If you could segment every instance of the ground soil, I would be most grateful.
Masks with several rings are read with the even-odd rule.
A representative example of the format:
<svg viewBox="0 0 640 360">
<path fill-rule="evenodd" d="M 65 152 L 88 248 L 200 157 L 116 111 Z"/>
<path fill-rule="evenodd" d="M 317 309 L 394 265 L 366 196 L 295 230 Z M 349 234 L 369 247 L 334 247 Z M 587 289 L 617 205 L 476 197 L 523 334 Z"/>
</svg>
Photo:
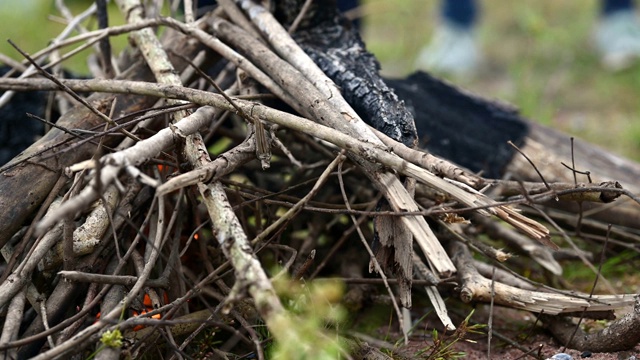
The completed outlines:
<svg viewBox="0 0 640 360">
<path fill-rule="evenodd" d="M 493 317 L 493 327 L 494 331 L 510 339 L 522 347 L 530 350 L 529 354 L 505 341 L 493 336 L 491 342 L 490 359 L 497 359 L 512 360 L 519 359 L 545 359 L 562 352 L 569 354 L 575 359 L 582 359 L 581 355 L 589 349 L 566 349 L 537 323 L 535 315 L 528 312 L 500 307 L 495 307 Z M 482 334 L 468 334 L 464 340 L 456 342 L 452 347 L 454 352 L 459 352 L 459 359 L 488 359 L 488 339 L 485 328 Z M 401 346 L 396 352 L 400 356 L 412 359 L 417 358 L 427 358 L 433 344 L 431 329 L 412 336 L 408 345 Z M 625 351 L 614 353 L 591 353 L 590 359 L 614 360 L 640 358 L 640 345 L 631 351 Z M 472 319 L 478 322 L 488 322 L 489 314 L 489 306 L 477 306 Z M 584 324 L 590 325 L 585 320 Z M 443 339 L 447 339 L 446 335 Z"/>
</svg>

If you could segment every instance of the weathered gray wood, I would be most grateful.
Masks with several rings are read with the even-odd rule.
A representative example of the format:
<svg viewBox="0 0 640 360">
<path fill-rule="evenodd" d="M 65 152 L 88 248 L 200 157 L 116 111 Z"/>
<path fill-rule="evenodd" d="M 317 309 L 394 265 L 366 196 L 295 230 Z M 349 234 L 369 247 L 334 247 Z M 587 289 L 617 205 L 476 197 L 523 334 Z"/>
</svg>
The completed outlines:
<svg viewBox="0 0 640 360">
<path fill-rule="evenodd" d="M 95 151 L 95 145 L 88 143 L 69 151 L 64 151 L 71 143 L 72 136 L 58 129 L 52 129 L 47 134 L 10 162 L 0 169 L 0 209 L 6 209 L 0 212 L 0 247 L 4 246 L 11 237 L 34 213 L 48 194 L 65 167 L 89 158 Z M 116 101 L 115 117 L 148 108 L 156 102 L 156 98 L 131 95 L 93 94 L 87 100 L 103 113 L 109 113 L 112 102 Z M 58 125 L 70 129 L 82 129 L 89 130 L 104 123 L 87 108 L 77 107 L 64 114 L 58 121 Z M 153 76 L 146 65 L 142 62 L 124 59 L 123 66 L 128 69 L 120 78 L 144 81 L 154 81 Z M 186 40 L 186 36 L 174 32 L 167 46 L 177 53 L 194 55 L 201 47 Z M 117 142 L 119 137 L 105 137 L 104 146 L 111 146 Z M 182 61 L 178 61 L 181 70 L 185 65 Z"/>
<path fill-rule="evenodd" d="M 514 150 L 506 141 L 512 141 L 532 160 L 547 182 L 574 183 L 573 172 L 561 164 L 571 165 L 571 136 L 556 130 L 541 125 L 520 116 L 516 110 L 503 104 L 475 95 L 419 71 L 405 79 L 387 81 L 407 104 L 414 114 L 421 144 L 428 150 L 453 162 L 477 172 L 481 171 L 484 176 L 490 178 L 499 178 L 506 174 L 514 180 L 542 182 L 540 178 L 528 161 Z M 593 183 L 608 181 L 617 181 L 626 189 L 635 194 L 640 194 L 640 164 L 621 157 L 583 140 L 575 139 L 573 145 L 577 171 L 590 171 Z M 609 223 L 631 227 L 636 229 L 640 228 L 640 205 L 623 196 L 610 204 L 583 202 L 583 210 L 591 213 L 590 218 Z M 574 214 L 579 212 L 578 203 L 567 201 L 551 201 L 548 205 L 564 209 Z M 589 182 L 585 175 L 577 175 L 579 184 Z M 607 207 L 605 211 L 591 211 Z"/>
<path fill-rule="evenodd" d="M 527 122 L 530 129 L 521 150 L 527 154 L 537 166 L 547 182 L 574 182 L 573 173 L 560 163 L 571 165 L 571 143 L 570 136 L 550 128 L 531 122 Z M 592 182 L 597 183 L 608 181 L 617 181 L 626 189 L 635 194 L 640 194 L 640 164 L 614 154 L 591 143 L 578 139 L 574 139 L 573 148 L 576 170 L 581 171 L 590 171 Z M 582 210 L 590 215 L 586 217 L 609 223 L 637 229 L 640 228 L 640 205 L 630 200 L 626 197 L 621 197 L 612 203 L 606 204 L 587 202 L 582 203 Z M 504 170 L 519 180 L 540 181 L 539 177 L 530 164 L 522 156 L 515 156 Z M 560 208 L 576 215 L 580 209 L 578 204 L 574 202 L 559 202 L 551 201 L 548 205 Z M 587 182 L 586 176 L 577 174 L 578 182 Z"/>
</svg>

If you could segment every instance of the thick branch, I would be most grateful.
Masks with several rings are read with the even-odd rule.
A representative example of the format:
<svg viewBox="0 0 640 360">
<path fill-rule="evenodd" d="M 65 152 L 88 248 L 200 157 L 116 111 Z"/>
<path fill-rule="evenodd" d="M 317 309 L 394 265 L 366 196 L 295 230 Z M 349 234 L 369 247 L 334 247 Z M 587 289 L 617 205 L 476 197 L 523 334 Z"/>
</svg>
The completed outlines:
<svg viewBox="0 0 640 360">
<path fill-rule="evenodd" d="M 595 352 L 613 352 L 633 349 L 640 341 L 640 296 L 636 295 L 633 310 L 621 318 L 613 322 L 605 328 L 595 333 L 585 333 L 582 329 L 578 328 L 574 338 L 570 339 L 575 330 L 577 325 L 570 321 L 563 319 L 559 319 L 552 317 L 545 317 L 544 320 L 547 327 L 560 342 L 568 347 L 580 350 L 587 350 Z"/>
<path fill-rule="evenodd" d="M 634 294 L 618 295 L 596 295 L 591 298 L 585 294 L 576 294 L 576 296 L 570 296 L 563 294 L 541 292 L 521 289 L 495 282 L 493 286 L 494 297 L 493 302 L 497 304 L 539 313 L 543 312 L 552 315 L 581 311 L 585 308 L 587 312 L 617 309 L 630 305 L 633 300 Z M 468 248 L 464 244 L 455 243 L 453 247 L 453 259 L 458 271 L 458 277 L 460 284 L 460 296 L 463 302 L 481 301 L 487 303 L 491 302 L 492 286 L 491 280 L 480 275 L 474 266 Z"/>
</svg>

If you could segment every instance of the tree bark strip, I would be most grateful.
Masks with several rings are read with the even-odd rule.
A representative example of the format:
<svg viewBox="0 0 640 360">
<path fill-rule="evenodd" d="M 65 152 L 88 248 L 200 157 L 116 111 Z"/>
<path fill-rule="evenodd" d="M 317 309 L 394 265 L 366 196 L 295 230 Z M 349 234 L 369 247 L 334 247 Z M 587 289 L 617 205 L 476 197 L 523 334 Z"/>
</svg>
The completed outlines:
<svg viewBox="0 0 640 360">
<path fill-rule="evenodd" d="M 68 152 L 64 151 L 65 145 L 43 152 L 41 156 L 35 154 L 72 139 L 72 136 L 57 129 L 53 129 L 21 154 L 0 169 L 0 208 L 12 210 L 0 212 L 0 247 L 4 246 L 11 237 L 34 213 L 48 194 L 65 167 L 89 158 L 96 149 L 94 145 L 88 143 Z M 149 108 L 156 102 L 157 98 L 123 94 L 119 95 L 109 94 L 93 94 L 87 100 L 103 112 L 108 113 L 112 102 L 116 100 L 116 116 Z M 85 108 L 77 107 L 61 116 L 57 124 L 69 129 L 83 129 L 88 130 L 103 124 L 101 120 Z M 154 77 L 145 64 L 140 62 L 128 62 L 133 64 L 122 74 L 121 78 L 142 81 L 153 81 Z M 201 48 L 188 41 L 184 35 L 174 32 L 168 45 L 175 53 L 194 54 Z M 111 146 L 116 143 L 118 137 L 106 137 L 104 145 Z M 184 62 L 176 62 L 180 70 L 184 68 Z M 18 162 L 25 160 L 33 155 L 37 155 L 16 166 Z"/>
</svg>

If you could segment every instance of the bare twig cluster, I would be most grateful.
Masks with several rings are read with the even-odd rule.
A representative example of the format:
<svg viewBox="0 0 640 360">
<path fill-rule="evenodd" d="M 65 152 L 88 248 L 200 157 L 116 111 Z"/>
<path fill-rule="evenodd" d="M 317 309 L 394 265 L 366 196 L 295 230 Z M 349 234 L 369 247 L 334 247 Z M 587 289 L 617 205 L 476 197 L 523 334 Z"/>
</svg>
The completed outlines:
<svg viewBox="0 0 640 360">
<path fill-rule="evenodd" d="M 3 320 L 0 349 L 8 358 L 31 357 L 46 359 L 73 354 L 91 354 L 104 359 L 158 352 L 174 358 L 254 353 L 262 360 L 269 344 L 276 343 L 281 351 L 302 351 L 306 356 L 374 352 L 350 336 L 335 341 L 324 327 L 339 327 L 331 312 L 340 296 L 331 295 L 339 286 L 315 292 L 311 280 L 329 275 L 343 277 L 350 287 L 345 297 L 360 306 L 378 280 L 363 278 L 367 266 L 381 278 L 405 341 L 410 337 L 412 291 L 425 291 L 444 329 L 455 330 L 442 294 L 452 293 L 464 302 L 483 302 L 544 314 L 552 329 L 563 328 L 552 315 L 610 317 L 615 309 L 635 305 L 633 313 L 611 327 L 613 335 L 627 334 L 625 343 L 603 341 L 605 351 L 636 345 L 638 302 L 631 294 L 593 295 L 558 289 L 535 283 L 503 265 L 513 254 L 494 246 L 497 241 L 531 261 L 550 277 L 562 279 L 562 257 L 591 264 L 592 255 L 574 246 L 573 239 L 602 224 L 579 222 L 573 235 L 556 223 L 570 223 L 536 205 L 546 202 L 611 202 L 621 195 L 638 200 L 617 183 L 523 182 L 484 179 L 445 160 L 407 146 L 370 127 L 352 108 L 333 81 L 315 64 L 290 35 L 305 16 L 304 9 L 289 31 L 266 9 L 250 1 L 219 1 L 219 7 L 195 20 L 191 1 L 184 1 L 185 22 L 169 17 L 145 18 L 145 10 L 137 0 L 115 1 L 129 24 L 83 32 L 73 38 L 67 30 L 46 48 L 13 67 L 21 76 L 0 78 L 1 103 L 9 102 L 13 91 L 58 91 L 58 102 L 72 108 L 57 119 L 45 119 L 55 128 L 0 170 L 0 244 L 4 258 L 0 297 Z M 68 80 L 47 73 L 68 55 L 58 55 L 67 46 L 80 43 L 87 48 L 97 43 L 96 79 Z M 131 48 L 117 59 L 111 57 L 107 38 L 124 32 L 130 34 Z M 304 330 L 302 302 L 313 308 L 321 324 L 311 336 Z M 104 1 L 70 19 L 70 30 L 95 11 L 104 17 Z M 609 230 L 605 237 L 612 242 L 639 239 L 633 231 Z M 487 261 L 473 260 L 471 250 L 483 255 Z M 583 339 L 564 339 L 579 348 Z M 607 290 L 615 291 L 605 278 L 601 280 Z"/>
</svg>

